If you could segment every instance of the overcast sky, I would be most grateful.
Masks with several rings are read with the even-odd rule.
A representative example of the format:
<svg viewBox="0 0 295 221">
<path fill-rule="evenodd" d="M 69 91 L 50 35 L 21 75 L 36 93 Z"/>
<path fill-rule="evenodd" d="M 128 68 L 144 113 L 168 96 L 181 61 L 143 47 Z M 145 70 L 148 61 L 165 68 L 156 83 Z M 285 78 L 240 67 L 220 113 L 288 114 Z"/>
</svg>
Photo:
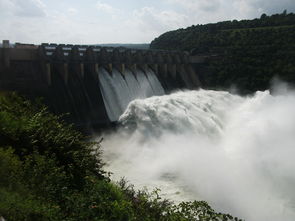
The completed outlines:
<svg viewBox="0 0 295 221">
<path fill-rule="evenodd" d="M 295 12 L 295 0 L 0 0 L 0 40 L 8 39 L 12 42 L 35 43 L 49 42 L 58 43 L 88 44 L 103 43 L 148 43 L 156 37 L 167 31 L 179 28 L 184 28 L 193 24 L 202 24 L 226 20 L 241 19 L 248 19 L 258 17 L 263 13 L 269 14 L 280 13 L 285 9 L 289 12 Z"/>
</svg>

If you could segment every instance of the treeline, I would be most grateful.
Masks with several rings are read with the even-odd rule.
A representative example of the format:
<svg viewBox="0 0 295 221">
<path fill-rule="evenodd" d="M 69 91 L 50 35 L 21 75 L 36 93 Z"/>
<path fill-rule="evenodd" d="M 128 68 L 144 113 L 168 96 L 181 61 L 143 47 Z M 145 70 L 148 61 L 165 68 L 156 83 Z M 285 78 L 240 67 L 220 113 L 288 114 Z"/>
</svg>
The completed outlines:
<svg viewBox="0 0 295 221">
<path fill-rule="evenodd" d="M 111 182 L 106 172 L 103 171 L 99 148 L 100 144 L 89 142 L 85 136 L 74 130 L 72 126 L 65 124 L 60 118 L 49 113 L 42 104 L 33 104 L 14 94 L 0 95 L 0 218 L 9 221 L 31 221 L 35 220 L 42 221 L 99 221 L 106 220 L 123 221 L 136 220 L 140 221 L 161 220 L 166 221 L 217 220 L 239 220 L 227 214 L 216 213 L 206 202 L 184 202 L 178 205 L 174 205 L 168 201 L 160 198 L 157 191 L 150 193 L 143 191 L 136 191 L 123 180 L 117 184 Z"/>
<path fill-rule="evenodd" d="M 234 85 L 239 89 L 241 93 L 250 93 L 259 90 L 264 90 L 269 88 L 271 80 L 275 77 L 279 78 L 290 83 L 295 83 L 295 14 L 284 11 L 282 14 L 277 14 L 269 16 L 263 14 L 259 19 L 236 21 L 237 20 L 220 22 L 215 24 L 199 25 L 166 33 L 155 39 L 151 44 L 151 48 L 155 49 L 178 50 L 185 50 L 190 51 L 192 55 L 213 55 L 219 58 L 210 61 L 206 72 L 201 76 L 202 82 L 204 87 L 211 88 L 226 89 Z"/>
</svg>

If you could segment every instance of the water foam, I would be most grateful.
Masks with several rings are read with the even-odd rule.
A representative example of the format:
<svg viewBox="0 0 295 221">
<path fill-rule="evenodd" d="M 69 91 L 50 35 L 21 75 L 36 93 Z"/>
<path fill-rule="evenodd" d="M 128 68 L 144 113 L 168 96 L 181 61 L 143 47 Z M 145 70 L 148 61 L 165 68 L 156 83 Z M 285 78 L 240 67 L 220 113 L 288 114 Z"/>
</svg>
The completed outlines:
<svg viewBox="0 0 295 221">
<path fill-rule="evenodd" d="M 252 97 L 242 97 L 223 92 L 200 90 L 194 91 L 178 92 L 174 94 L 132 101 L 120 119 L 123 126 L 118 132 L 106 136 L 103 146 L 104 158 L 107 163 L 106 169 L 114 173 L 112 177 L 115 180 L 125 177 L 138 188 L 146 186 L 151 189 L 157 187 L 161 189 L 163 195 L 177 202 L 183 200 L 207 200 L 216 210 L 234 214 L 247 220 L 281 220 L 290 221 L 295 219 L 295 193 L 294 189 L 295 179 L 295 162 L 293 158 L 295 154 L 295 113 L 295 97 L 293 93 L 271 96 L 268 91 L 264 92 L 258 92 Z"/>
</svg>

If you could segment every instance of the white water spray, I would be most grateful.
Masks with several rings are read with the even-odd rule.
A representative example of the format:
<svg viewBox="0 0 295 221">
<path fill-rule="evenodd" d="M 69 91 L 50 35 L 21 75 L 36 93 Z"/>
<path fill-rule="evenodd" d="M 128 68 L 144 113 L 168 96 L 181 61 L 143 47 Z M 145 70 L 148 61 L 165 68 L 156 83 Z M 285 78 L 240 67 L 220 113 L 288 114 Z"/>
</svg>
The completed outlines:
<svg viewBox="0 0 295 221">
<path fill-rule="evenodd" d="M 115 180 L 125 177 L 138 188 L 147 187 L 151 189 L 158 187 L 162 190 L 164 196 L 177 202 L 185 200 L 206 200 L 215 210 L 232 214 L 250 221 L 272 220 L 289 221 L 295 220 L 295 162 L 294 158 L 295 154 L 295 95 L 291 93 L 272 96 L 267 92 L 257 92 L 254 97 L 245 98 L 223 92 L 199 90 L 174 93 L 170 95 L 132 101 L 125 112 L 120 118 L 123 128 L 114 134 L 106 135 L 103 145 L 104 159 L 108 163 L 106 169 L 114 173 L 112 177 Z"/>
</svg>

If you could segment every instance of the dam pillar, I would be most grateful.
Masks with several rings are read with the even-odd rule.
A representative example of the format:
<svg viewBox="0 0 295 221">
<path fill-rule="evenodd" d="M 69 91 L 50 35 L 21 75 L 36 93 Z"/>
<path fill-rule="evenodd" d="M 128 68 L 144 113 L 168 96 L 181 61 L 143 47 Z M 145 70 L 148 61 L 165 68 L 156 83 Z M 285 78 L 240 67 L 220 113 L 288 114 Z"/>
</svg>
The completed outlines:
<svg viewBox="0 0 295 221">
<path fill-rule="evenodd" d="M 151 67 L 152 65 L 152 69 L 158 76 L 159 72 L 159 68 L 158 64 L 152 64 Z"/>
<path fill-rule="evenodd" d="M 92 47 L 88 47 L 86 50 L 85 56 L 85 60 L 86 62 L 84 64 L 84 71 L 85 73 L 85 68 L 87 71 L 86 73 L 91 75 L 92 78 L 96 80 L 94 81 L 98 81 L 99 66 L 98 61 L 98 57 L 96 51 L 100 50 L 99 49 L 99 48 Z M 84 73 L 84 78 L 86 77 Z"/>
<path fill-rule="evenodd" d="M 194 89 L 200 87 L 200 82 L 198 77 L 196 73 L 192 67 L 192 63 L 191 65 L 190 60 L 191 60 L 188 53 L 186 52 L 184 52 L 182 56 L 182 62 L 184 65 L 183 69 L 182 70 L 185 74 L 186 72 L 189 79 L 191 86 L 191 88 Z"/>
<path fill-rule="evenodd" d="M 153 55 L 151 51 L 147 51 L 146 53 L 145 51 L 144 57 L 144 61 L 147 66 L 147 69 L 149 69 L 149 68 L 155 72 L 157 74 L 158 74 L 156 70 L 155 70 L 156 68 L 154 66 L 155 62 L 153 58 Z"/>
<path fill-rule="evenodd" d="M 143 51 L 137 50 L 135 52 L 134 50 L 133 57 L 133 61 L 135 65 L 134 65 L 133 69 L 134 71 L 132 72 L 137 73 L 135 72 L 139 69 L 141 69 L 145 74 L 147 70 L 147 66 L 145 62 L 144 61 L 144 56 L 142 52 Z"/>
<path fill-rule="evenodd" d="M 131 64 L 130 63 L 129 68 L 134 74 L 136 74 L 137 68 L 137 64 Z"/>
<path fill-rule="evenodd" d="M 142 64 L 141 66 L 143 71 L 146 73 L 148 72 L 148 65 L 146 64 Z"/>
<path fill-rule="evenodd" d="M 176 64 L 168 64 L 168 71 L 171 75 L 171 76 L 174 80 L 176 77 L 177 70 L 176 69 Z"/>
<path fill-rule="evenodd" d="M 184 68 L 184 64 L 177 64 L 176 67 L 176 71 L 179 75 L 181 73 Z"/>
<path fill-rule="evenodd" d="M 45 74 L 48 87 L 49 85 L 50 87 L 52 83 L 51 72 L 51 65 L 49 62 L 45 64 Z"/>
<path fill-rule="evenodd" d="M 3 40 L 3 43 L 2 44 L 3 48 L 10 48 L 10 45 L 9 40 Z"/>
<path fill-rule="evenodd" d="M 172 67 L 172 77 L 175 79 L 176 78 L 177 70 L 176 64 L 173 64 Z"/>
<path fill-rule="evenodd" d="M 169 53 L 165 53 L 163 57 L 164 59 L 165 76 L 166 77 L 170 77 L 170 75 L 173 75 L 173 64 L 172 59 Z"/>
<path fill-rule="evenodd" d="M 172 58 L 172 65 L 171 70 L 172 68 L 171 72 L 173 79 L 176 79 L 177 78 L 177 74 L 180 73 L 179 70 L 180 69 L 179 66 L 181 62 L 180 56 L 182 56 L 178 53 L 175 54 L 171 56 Z"/>
<path fill-rule="evenodd" d="M 113 70 L 113 64 L 112 63 L 108 63 L 106 66 L 107 71 L 111 74 L 112 74 Z"/>
<path fill-rule="evenodd" d="M 125 73 L 125 65 L 126 59 L 124 59 L 124 55 L 125 51 L 126 50 L 117 48 L 113 50 L 112 62 L 114 63 L 116 68 L 120 73 L 124 75 Z"/>
<path fill-rule="evenodd" d="M 125 72 L 125 64 L 123 62 L 120 66 L 120 71 L 123 75 Z"/>
<path fill-rule="evenodd" d="M 99 52 L 98 55 L 98 63 L 103 66 L 102 67 L 106 69 L 110 75 L 112 75 L 113 69 L 113 63 L 115 64 L 112 59 L 114 54 L 112 48 L 108 48 L 102 47 Z"/>
<path fill-rule="evenodd" d="M 3 62 L 5 67 L 8 68 L 10 67 L 10 50 L 9 52 L 10 45 L 9 40 L 3 40 L 3 49 L 2 47 L 3 53 Z"/>
<path fill-rule="evenodd" d="M 167 76 L 167 74 L 168 70 L 166 61 L 164 60 L 164 56 L 162 55 L 165 55 L 161 52 L 157 52 L 154 54 L 155 58 L 155 64 L 157 64 L 158 74 L 160 77 L 165 79 Z"/>
<path fill-rule="evenodd" d="M 122 74 L 124 75 L 125 73 L 125 64 L 123 63 L 117 63 L 114 65 L 117 70 Z"/>
<path fill-rule="evenodd" d="M 94 66 L 95 68 L 95 73 L 98 74 L 99 72 L 99 64 L 97 63 L 96 62 Z"/>
<path fill-rule="evenodd" d="M 79 76 L 79 78 L 84 79 L 85 72 L 85 68 L 84 63 L 86 56 L 87 58 L 87 53 L 86 49 L 81 46 L 73 46 L 69 55 L 69 58 L 70 72 L 74 74 Z"/>
<path fill-rule="evenodd" d="M 68 67 L 68 63 L 63 63 L 63 68 L 61 69 L 63 69 L 62 73 L 65 84 L 68 85 L 69 74 Z"/>
<path fill-rule="evenodd" d="M 47 84 L 47 86 L 51 86 L 52 84 L 52 72 L 51 61 L 49 56 L 47 56 L 47 53 L 53 53 L 51 52 L 47 52 L 45 45 L 42 45 L 38 47 L 39 53 L 39 58 L 40 64 L 42 71 L 43 74 Z"/>
<path fill-rule="evenodd" d="M 192 80 L 193 88 L 199 88 L 201 86 L 200 81 L 196 73 L 192 67 L 191 64 L 185 64 L 184 70 L 185 68 L 185 70 L 188 74 L 189 75 L 191 80 Z"/>
<path fill-rule="evenodd" d="M 183 86 L 188 89 L 192 89 L 194 88 L 192 80 L 190 77 L 190 74 L 187 73 L 185 69 L 185 66 L 188 64 L 185 64 L 181 63 L 183 64 L 178 64 L 177 67 L 177 73 L 178 73 L 180 78 L 182 82 L 181 85 L 184 84 Z"/>
<path fill-rule="evenodd" d="M 162 64 L 161 67 L 161 71 L 164 78 L 167 78 L 168 74 L 168 65 L 165 63 L 166 64 Z"/>
<path fill-rule="evenodd" d="M 85 74 L 85 72 L 84 63 L 80 63 L 80 69 L 81 77 L 84 78 Z"/>
<path fill-rule="evenodd" d="M 94 64 L 91 64 L 91 68 L 90 71 L 91 69 L 91 74 L 97 83 L 98 81 L 99 83 L 99 64 L 95 62 Z"/>
<path fill-rule="evenodd" d="M 132 58 L 130 49 L 126 49 L 128 50 L 124 49 L 126 50 L 122 51 L 122 58 L 121 60 L 124 65 L 124 73 L 126 68 L 131 70 Z"/>
<path fill-rule="evenodd" d="M 60 45 L 58 46 L 57 46 L 53 55 L 53 61 L 55 68 L 64 81 L 65 85 L 68 85 L 69 75 L 69 69 L 70 55 L 73 53 L 70 53 L 70 49 L 64 45 Z"/>
</svg>

